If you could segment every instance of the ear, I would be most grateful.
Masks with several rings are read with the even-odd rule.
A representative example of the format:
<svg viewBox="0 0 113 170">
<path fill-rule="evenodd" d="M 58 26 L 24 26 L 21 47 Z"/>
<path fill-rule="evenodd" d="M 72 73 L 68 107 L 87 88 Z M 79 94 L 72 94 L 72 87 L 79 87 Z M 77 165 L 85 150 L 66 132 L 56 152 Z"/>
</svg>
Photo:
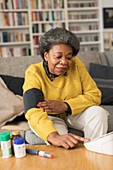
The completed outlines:
<svg viewBox="0 0 113 170">
<path fill-rule="evenodd" d="M 44 56 L 45 61 L 48 61 L 48 53 L 46 52 L 45 51 Z"/>
</svg>

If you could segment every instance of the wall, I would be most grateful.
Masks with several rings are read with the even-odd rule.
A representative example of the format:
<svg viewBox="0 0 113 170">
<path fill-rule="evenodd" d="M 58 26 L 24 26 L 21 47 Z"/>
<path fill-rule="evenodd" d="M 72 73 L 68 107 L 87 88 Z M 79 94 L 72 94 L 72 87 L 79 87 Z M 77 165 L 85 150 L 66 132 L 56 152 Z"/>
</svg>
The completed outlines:
<svg viewBox="0 0 113 170">
<path fill-rule="evenodd" d="M 105 7 L 113 7 L 113 0 L 101 0 L 102 8 Z"/>
</svg>

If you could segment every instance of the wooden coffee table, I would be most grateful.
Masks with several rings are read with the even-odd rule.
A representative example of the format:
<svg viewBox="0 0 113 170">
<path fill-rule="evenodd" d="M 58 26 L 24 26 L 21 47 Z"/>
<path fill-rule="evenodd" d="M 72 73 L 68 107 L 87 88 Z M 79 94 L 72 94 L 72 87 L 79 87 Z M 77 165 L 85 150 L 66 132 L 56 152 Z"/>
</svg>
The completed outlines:
<svg viewBox="0 0 113 170">
<path fill-rule="evenodd" d="M 0 170 L 44 170 L 113 170 L 113 156 L 106 155 L 92 152 L 91 151 L 87 151 L 83 145 L 78 145 L 78 147 L 73 149 L 67 150 L 63 148 L 59 147 L 43 145 L 37 145 L 39 146 L 34 145 L 36 146 L 27 146 L 27 148 L 35 149 L 44 151 L 50 153 L 51 153 L 54 155 L 53 159 L 46 158 L 40 157 L 37 155 L 32 155 L 27 153 L 26 157 L 20 158 L 15 158 L 15 156 L 13 156 L 9 158 L 2 158 L 1 155 L 1 150 L 0 153 Z"/>
</svg>

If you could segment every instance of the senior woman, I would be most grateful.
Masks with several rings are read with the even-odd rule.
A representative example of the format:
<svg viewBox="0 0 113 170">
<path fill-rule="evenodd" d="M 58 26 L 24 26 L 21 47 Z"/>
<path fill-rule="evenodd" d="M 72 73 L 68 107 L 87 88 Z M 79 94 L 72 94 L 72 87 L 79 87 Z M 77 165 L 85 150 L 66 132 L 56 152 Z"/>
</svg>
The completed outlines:
<svg viewBox="0 0 113 170">
<path fill-rule="evenodd" d="M 31 65 L 26 71 L 25 76 L 25 80 L 23 88 L 24 92 L 23 100 L 24 99 L 25 116 L 28 121 L 31 128 L 37 135 L 48 143 L 52 144 L 56 146 L 61 146 L 65 148 L 72 148 L 76 146 L 78 142 L 86 142 L 90 140 L 100 136 L 106 133 L 108 125 L 107 123 L 108 115 L 107 111 L 100 107 L 99 105 L 101 101 L 101 93 L 96 84 L 90 76 L 86 69 L 84 65 L 76 56 L 79 51 L 79 42 L 76 36 L 68 30 L 60 28 L 56 28 L 50 30 L 43 35 L 40 40 L 39 45 L 40 52 L 43 62 Z M 70 133 L 68 133 L 68 127 L 84 131 L 84 138 Z"/>
</svg>

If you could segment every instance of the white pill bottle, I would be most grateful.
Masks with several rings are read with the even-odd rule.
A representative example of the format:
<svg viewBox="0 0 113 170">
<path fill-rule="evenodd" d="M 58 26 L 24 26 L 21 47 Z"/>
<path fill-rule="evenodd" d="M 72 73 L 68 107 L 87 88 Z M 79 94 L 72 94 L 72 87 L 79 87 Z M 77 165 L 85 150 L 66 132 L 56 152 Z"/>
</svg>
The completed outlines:
<svg viewBox="0 0 113 170">
<path fill-rule="evenodd" d="M 14 140 L 14 149 L 15 157 L 17 158 L 21 158 L 25 156 L 26 156 L 26 152 L 25 147 L 24 138 L 20 137 L 16 138 Z"/>
<path fill-rule="evenodd" d="M 0 136 L 1 145 L 2 157 L 3 158 L 8 158 L 12 156 L 12 152 L 11 145 L 10 133 L 8 132 L 4 133 L 3 132 Z"/>
</svg>

